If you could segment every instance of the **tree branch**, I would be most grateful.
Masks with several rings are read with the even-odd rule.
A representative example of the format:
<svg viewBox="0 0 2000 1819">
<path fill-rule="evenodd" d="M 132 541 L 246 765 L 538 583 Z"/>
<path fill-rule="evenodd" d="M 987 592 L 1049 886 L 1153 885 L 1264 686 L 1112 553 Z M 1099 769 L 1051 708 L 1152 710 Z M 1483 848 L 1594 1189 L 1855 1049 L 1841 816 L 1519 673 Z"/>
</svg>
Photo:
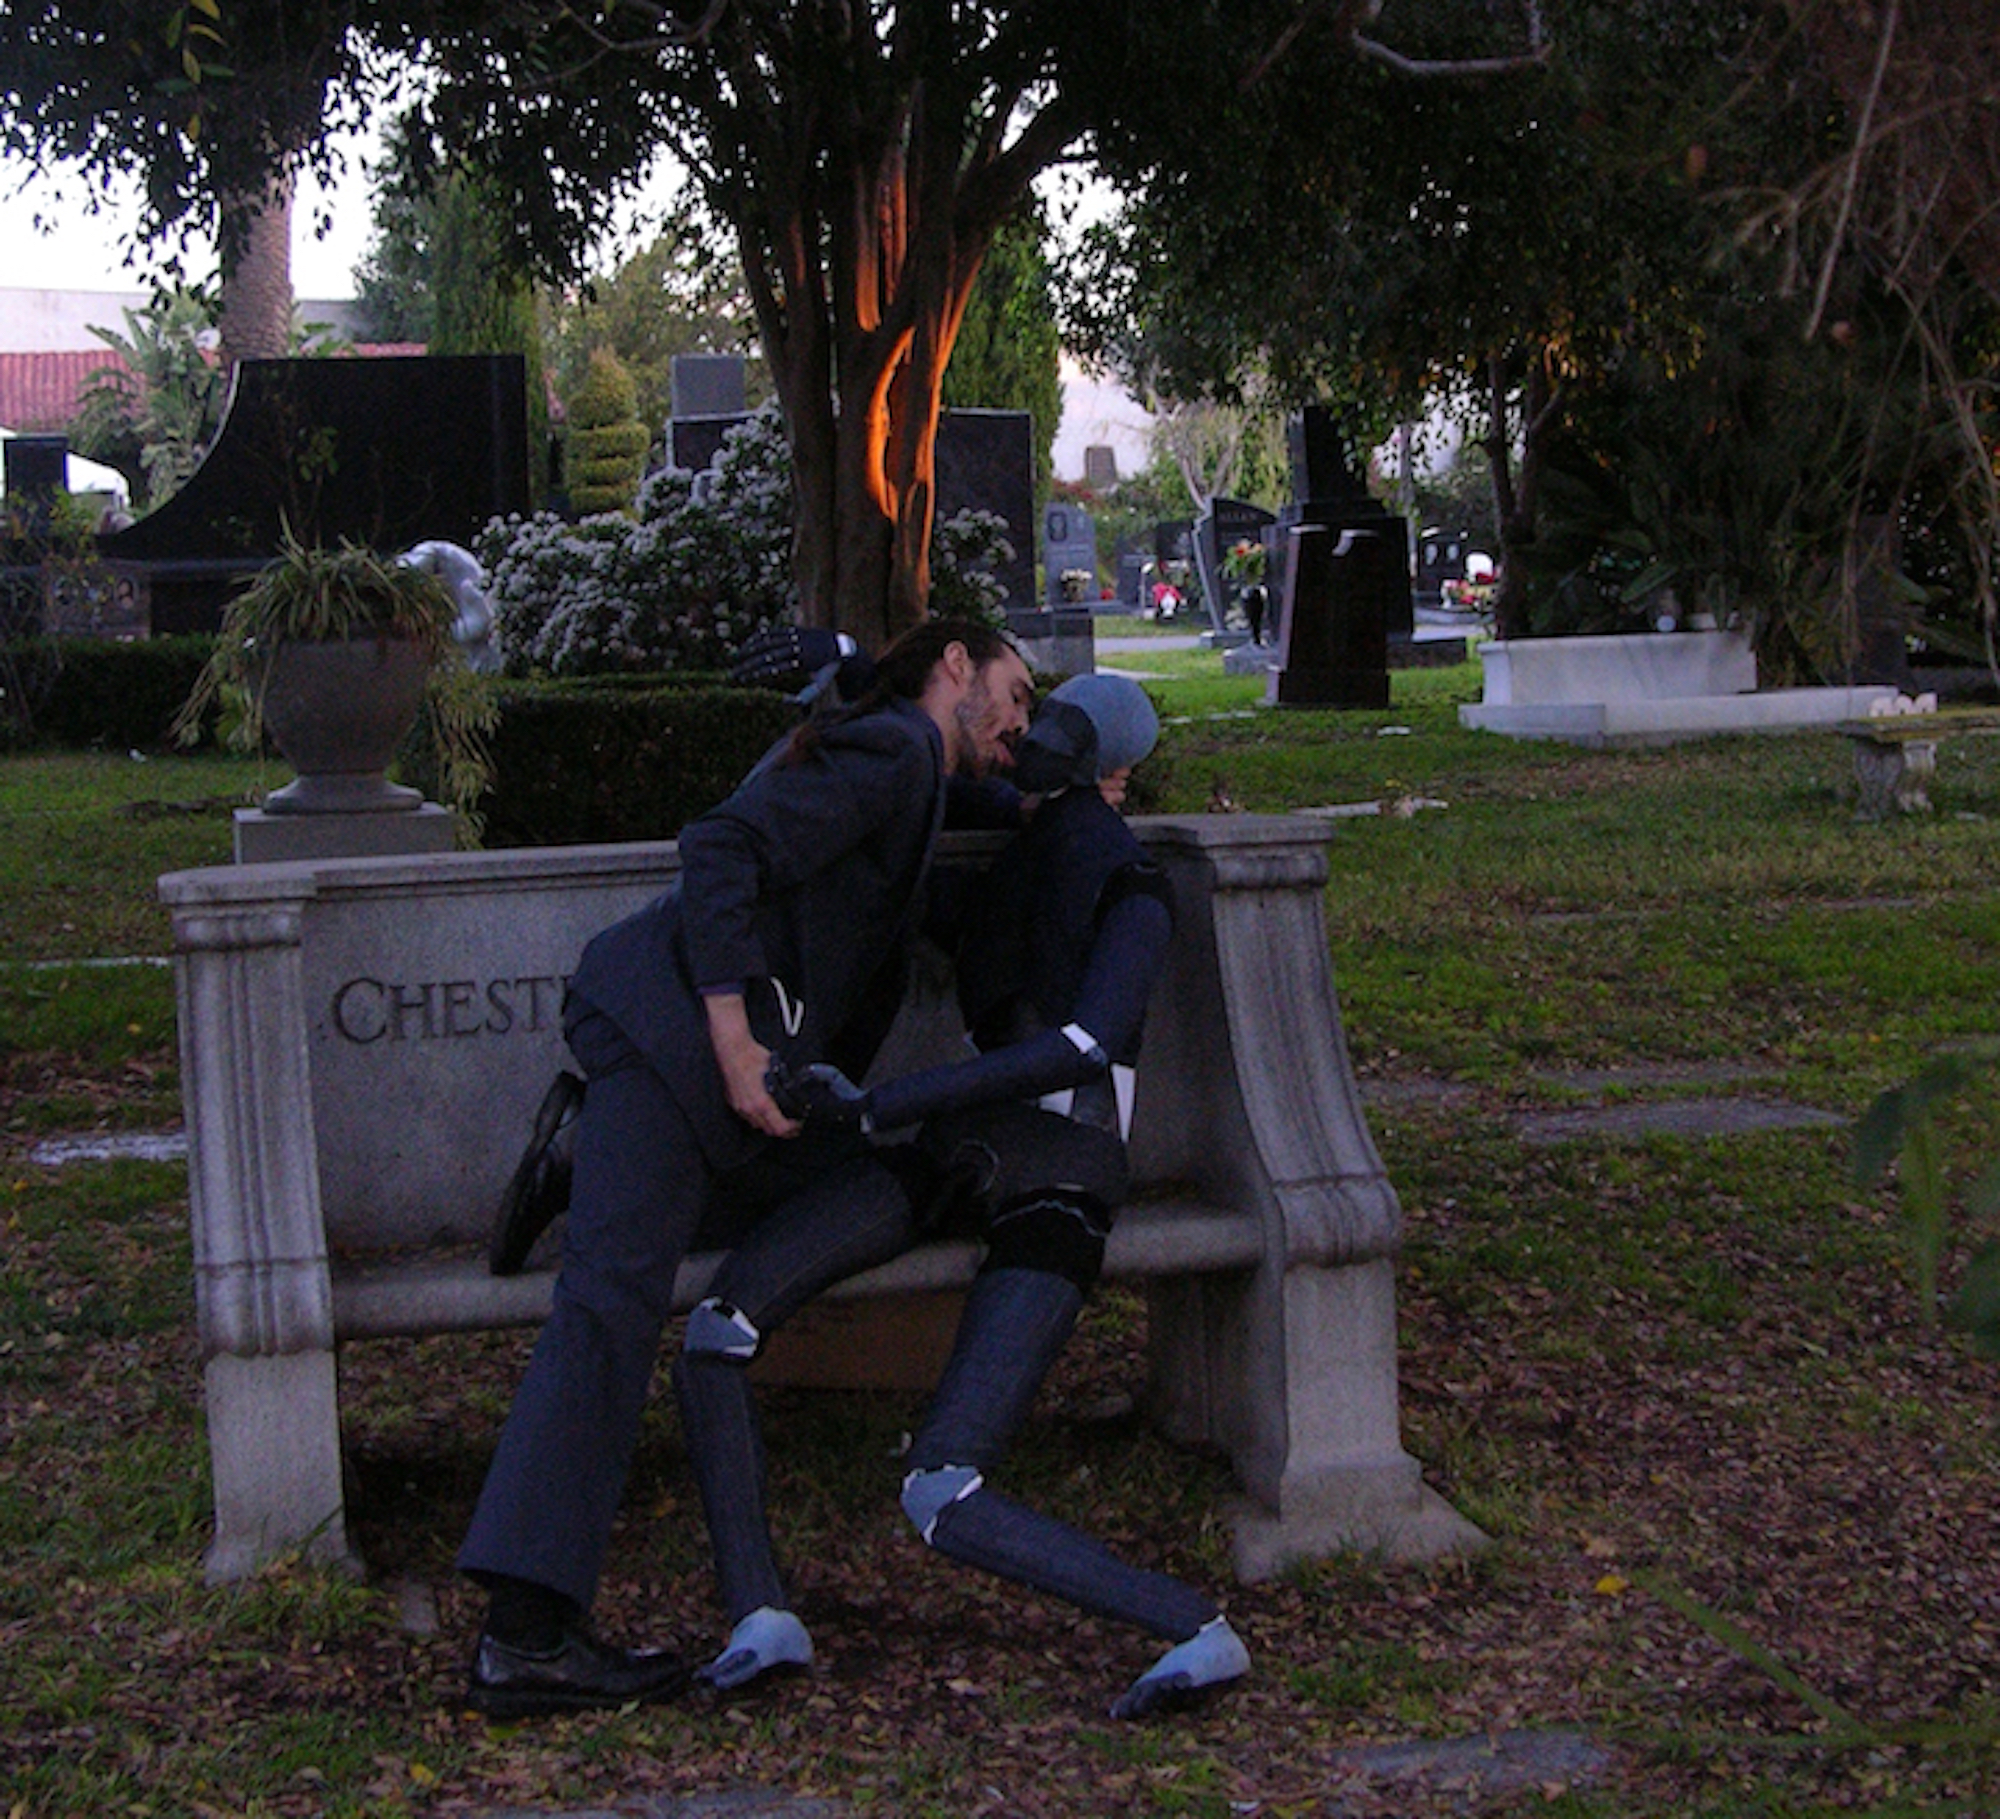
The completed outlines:
<svg viewBox="0 0 2000 1819">
<path fill-rule="evenodd" d="M 1805 332 L 1808 339 L 1816 334 L 1825 309 L 1839 253 L 1852 214 L 1867 145 L 1899 24 L 1901 0 L 1891 0 L 1882 26 L 1876 59 L 1852 153 L 1847 162 L 1846 175 L 1834 229 L 1821 269 Z"/>
</svg>

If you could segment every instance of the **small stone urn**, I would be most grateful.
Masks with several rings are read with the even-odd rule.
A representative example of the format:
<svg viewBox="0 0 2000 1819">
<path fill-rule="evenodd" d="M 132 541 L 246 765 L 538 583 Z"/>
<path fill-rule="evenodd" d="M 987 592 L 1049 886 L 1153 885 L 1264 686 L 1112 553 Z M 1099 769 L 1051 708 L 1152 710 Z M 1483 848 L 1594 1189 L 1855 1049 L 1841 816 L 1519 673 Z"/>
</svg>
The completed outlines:
<svg viewBox="0 0 2000 1819">
<path fill-rule="evenodd" d="M 355 813 L 418 809 L 424 801 L 421 791 L 389 782 L 385 774 L 412 727 L 422 703 L 432 657 L 414 637 L 364 634 L 328 641 L 282 640 L 273 647 L 261 684 L 262 715 L 275 744 L 298 774 L 293 782 L 267 794 L 262 807 L 270 814 Z"/>
</svg>

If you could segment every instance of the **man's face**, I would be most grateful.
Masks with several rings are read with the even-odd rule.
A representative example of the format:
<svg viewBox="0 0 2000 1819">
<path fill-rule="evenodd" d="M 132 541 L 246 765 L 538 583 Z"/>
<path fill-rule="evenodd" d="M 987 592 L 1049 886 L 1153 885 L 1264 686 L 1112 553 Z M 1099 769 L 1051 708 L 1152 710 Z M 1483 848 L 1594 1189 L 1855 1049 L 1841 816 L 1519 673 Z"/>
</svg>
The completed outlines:
<svg viewBox="0 0 2000 1819">
<path fill-rule="evenodd" d="M 1032 680 L 1020 655 L 1009 651 L 977 667 L 964 696 L 953 710 L 958 734 L 958 765 L 976 777 L 998 768 L 1012 768 L 1013 747 L 1027 727 L 1032 706 Z"/>
</svg>

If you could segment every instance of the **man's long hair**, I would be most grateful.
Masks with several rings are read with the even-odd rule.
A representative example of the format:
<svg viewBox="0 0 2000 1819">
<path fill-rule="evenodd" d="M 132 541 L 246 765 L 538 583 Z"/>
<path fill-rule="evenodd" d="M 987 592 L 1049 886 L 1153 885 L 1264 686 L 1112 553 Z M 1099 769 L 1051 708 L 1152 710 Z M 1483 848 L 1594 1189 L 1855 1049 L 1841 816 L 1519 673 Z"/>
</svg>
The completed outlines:
<svg viewBox="0 0 2000 1819">
<path fill-rule="evenodd" d="M 794 731 L 783 762 L 795 762 L 817 748 L 824 725 L 882 709 L 893 701 L 914 701 L 921 698 L 933 669 L 953 643 L 963 644 L 977 668 L 1018 650 L 1009 635 L 994 626 L 969 618 L 943 616 L 926 618 L 897 637 L 876 657 L 873 683 L 856 701 L 825 717 L 813 716 Z"/>
</svg>

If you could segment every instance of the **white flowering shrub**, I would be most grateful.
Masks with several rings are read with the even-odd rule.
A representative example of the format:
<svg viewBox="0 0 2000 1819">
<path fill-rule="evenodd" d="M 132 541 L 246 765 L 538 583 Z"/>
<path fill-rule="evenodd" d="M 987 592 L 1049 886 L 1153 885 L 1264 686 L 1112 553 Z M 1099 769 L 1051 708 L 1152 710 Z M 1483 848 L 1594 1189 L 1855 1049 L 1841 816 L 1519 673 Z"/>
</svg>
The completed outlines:
<svg viewBox="0 0 2000 1819">
<path fill-rule="evenodd" d="M 934 523 L 931 552 L 932 589 L 929 603 L 932 614 L 959 616 L 1004 626 L 1006 589 L 996 569 L 1013 561 L 1015 553 L 1005 519 L 991 511 L 966 509 Z"/>
<path fill-rule="evenodd" d="M 768 406 L 727 434 L 717 463 L 698 490 L 695 475 L 676 469 L 657 470 L 640 487 L 634 514 L 610 513 L 569 522 L 552 513 L 494 519 L 482 532 L 477 549 L 492 599 L 496 634 L 511 672 L 569 675 L 721 668 L 754 633 L 786 615 L 792 604 L 789 563 L 792 510 L 789 461 L 776 409 Z"/>
<path fill-rule="evenodd" d="M 481 534 L 477 548 L 493 606 L 496 635 L 510 672 L 567 675 L 722 668 L 758 630 L 789 615 L 795 603 L 790 568 L 793 502 L 789 453 L 778 408 L 768 404 L 726 435 L 715 466 L 702 476 L 668 467 L 643 481 L 633 515 L 607 514 L 569 522 L 551 513 L 493 519 Z M 1004 593 L 991 565 L 1011 558 L 1004 520 L 989 512 L 962 512 L 936 526 L 933 543 L 933 611 L 998 618 Z"/>
</svg>

